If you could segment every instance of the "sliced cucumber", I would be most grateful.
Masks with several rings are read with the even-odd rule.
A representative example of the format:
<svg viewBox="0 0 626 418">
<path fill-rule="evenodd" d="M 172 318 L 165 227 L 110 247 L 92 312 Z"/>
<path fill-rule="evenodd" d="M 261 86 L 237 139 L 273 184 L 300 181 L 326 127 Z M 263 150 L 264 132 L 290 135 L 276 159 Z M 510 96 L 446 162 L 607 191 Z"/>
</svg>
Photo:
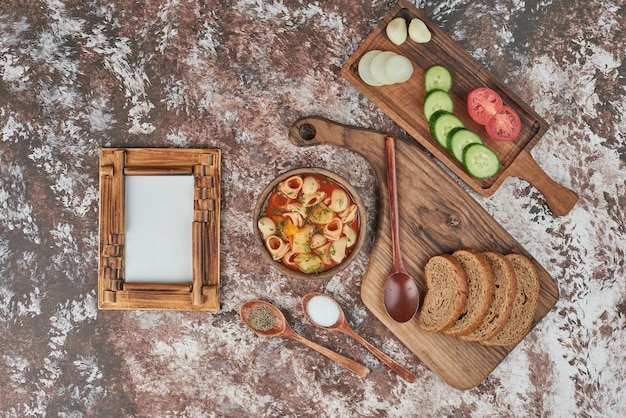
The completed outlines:
<svg viewBox="0 0 626 418">
<path fill-rule="evenodd" d="M 447 136 L 451 130 L 457 127 L 464 127 L 463 122 L 458 117 L 451 113 L 444 110 L 439 110 L 434 113 L 429 120 L 429 127 L 432 135 L 443 147 L 447 148 Z"/>
<path fill-rule="evenodd" d="M 447 139 L 447 145 L 450 152 L 459 162 L 463 162 L 463 152 L 466 146 L 474 143 L 483 144 L 482 139 L 475 133 L 467 129 L 463 128 L 455 128 L 449 132 Z"/>
<path fill-rule="evenodd" d="M 477 178 L 489 178 L 495 176 L 498 172 L 500 168 L 500 160 L 494 151 L 482 144 L 475 143 L 466 146 L 463 152 L 463 163 L 468 173 Z"/>
<path fill-rule="evenodd" d="M 440 65 L 436 65 L 431 67 L 426 71 L 425 76 L 425 88 L 426 92 L 436 89 L 442 90 L 446 92 L 449 92 L 452 86 L 452 77 L 448 69 Z"/>
<path fill-rule="evenodd" d="M 424 102 L 424 113 L 428 121 L 431 117 L 436 111 L 443 110 L 448 112 L 453 113 L 454 109 L 454 105 L 452 100 L 449 94 L 443 90 L 435 89 L 427 93 Z"/>
</svg>

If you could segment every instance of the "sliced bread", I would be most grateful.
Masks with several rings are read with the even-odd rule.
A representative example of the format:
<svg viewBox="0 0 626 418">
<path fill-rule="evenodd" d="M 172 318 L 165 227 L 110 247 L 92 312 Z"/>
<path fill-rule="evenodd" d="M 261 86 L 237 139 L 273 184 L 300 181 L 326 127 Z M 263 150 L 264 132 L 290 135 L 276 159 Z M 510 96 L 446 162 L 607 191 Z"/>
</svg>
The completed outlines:
<svg viewBox="0 0 626 418">
<path fill-rule="evenodd" d="M 537 309 L 538 303 L 540 286 L 537 274 L 534 266 L 528 258 L 519 254 L 509 254 L 505 256 L 511 263 L 514 269 L 517 280 L 517 291 L 515 300 L 510 317 L 501 331 L 492 338 L 479 342 L 480 344 L 488 346 L 508 346 L 516 344 L 523 339 L 530 329 Z"/>
<path fill-rule="evenodd" d="M 469 334 L 479 327 L 489 310 L 493 300 L 493 281 L 491 269 L 489 262 L 483 254 L 470 248 L 456 250 L 452 255 L 457 259 L 462 266 L 466 274 L 468 283 L 468 294 L 465 306 L 455 323 L 449 328 L 443 331 L 446 335 L 459 336 Z"/>
<path fill-rule="evenodd" d="M 494 286 L 493 301 L 489 310 L 479 327 L 469 334 L 458 337 L 466 341 L 478 341 L 490 339 L 502 330 L 510 316 L 514 303 L 517 292 L 517 281 L 515 271 L 512 264 L 503 254 L 496 252 L 485 252 L 483 253 L 489 262 L 492 270 Z"/>
<path fill-rule="evenodd" d="M 445 254 L 432 257 L 427 263 L 424 270 L 427 290 L 418 318 L 418 324 L 422 330 L 429 332 L 438 332 L 447 329 L 457 320 L 465 305 L 468 291 L 466 275 L 460 263 L 452 256 Z"/>
</svg>

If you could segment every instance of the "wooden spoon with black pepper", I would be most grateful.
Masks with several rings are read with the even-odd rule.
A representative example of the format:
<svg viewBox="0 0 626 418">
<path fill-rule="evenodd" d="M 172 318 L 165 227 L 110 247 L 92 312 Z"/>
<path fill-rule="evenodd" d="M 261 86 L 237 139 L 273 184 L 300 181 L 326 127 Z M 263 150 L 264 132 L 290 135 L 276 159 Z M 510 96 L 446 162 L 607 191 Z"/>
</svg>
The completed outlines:
<svg viewBox="0 0 626 418">
<path fill-rule="evenodd" d="M 305 338 L 293 330 L 287 322 L 282 312 L 275 306 L 269 302 L 258 300 L 252 300 L 244 303 L 240 308 L 240 315 L 246 326 L 259 335 L 267 337 L 280 336 L 291 338 L 302 343 L 312 349 L 320 353 L 361 377 L 365 377 L 370 373 L 368 368 L 342 355 Z M 270 313 L 274 315 L 273 322 L 271 316 L 267 314 Z"/>
</svg>

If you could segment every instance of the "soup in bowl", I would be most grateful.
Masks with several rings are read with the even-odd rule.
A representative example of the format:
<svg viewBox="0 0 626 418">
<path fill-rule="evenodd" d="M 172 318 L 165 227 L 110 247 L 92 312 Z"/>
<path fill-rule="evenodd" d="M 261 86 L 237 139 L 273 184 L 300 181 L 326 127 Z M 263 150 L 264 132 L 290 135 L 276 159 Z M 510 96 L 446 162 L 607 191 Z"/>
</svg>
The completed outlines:
<svg viewBox="0 0 626 418">
<path fill-rule="evenodd" d="M 319 168 L 300 168 L 282 174 L 269 184 L 260 195 L 255 211 L 254 220 L 254 232 L 256 241 L 262 246 L 264 258 L 286 275 L 304 279 L 322 279 L 331 277 L 349 265 L 359 252 L 365 238 L 366 227 L 364 207 L 356 191 L 348 182 L 335 173 Z"/>
</svg>

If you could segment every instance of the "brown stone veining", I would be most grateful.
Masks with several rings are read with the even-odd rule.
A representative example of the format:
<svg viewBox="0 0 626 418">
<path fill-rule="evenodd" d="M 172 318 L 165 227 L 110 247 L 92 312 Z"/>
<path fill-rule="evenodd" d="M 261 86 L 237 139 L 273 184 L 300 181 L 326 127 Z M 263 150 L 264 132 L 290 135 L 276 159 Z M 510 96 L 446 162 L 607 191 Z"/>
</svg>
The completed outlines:
<svg viewBox="0 0 626 418">
<path fill-rule="evenodd" d="M 519 1 L 413 2 L 547 120 L 551 128 L 533 150 L 533 156 L 552 178 L 578 192 L 581 198 L 569 216 L 554 218 L 539 193 L 520 179 L 508 179 L 491 199 L 473 196 L 557 279 L 561 297 L 555 308 L 481 385 L 464 393 L 450 388 L 401 345 L 363 306 L 358 291 L 374 238 L 372 231 L 354 265 L 327 282 L 293 282 L 264 263 L 253 243 L 251 214 L 259 191 L 279 173 L 301 166 L 321 166 L 349 179 L 364 200 L 373 232 L 377 207 L 374 173 L 362 158 L 344 149 L 299 149 L 287 141 L 287 129 L 301 116 L 318 115 L 346 123 L 404 135 L 400 129 L 341 77 L 341 66 L 395 2 L 335 1 L 131 1 L 3 1 L 0 5 L 0 380 L 1 416 L 179 416 L 183 417 L 298 416 L 436 416 L 625 416 L 624 388 L 625 317 L 626 180 L 625 7 L 618 2 Z M 219 147 L 222 151 L 222 311 L 216 314 L 160 311 L 98 312 L 96 300 L 97 266 L 98 149 L 102 147 Z M 265 298 L 281 308 L 296 331 L 368 366 L 372 374 L 363 380 L 298 343 L 280 338 L 263 339 L 245 328 L 236 312 L 245 299 Z M 350 338 L 313 328 L 300 311 L 300 297 L 311 291 L 326 291 L 340 302 L 355 330 L 417 374 L 418 382 L 407 385 Z"/>
</svg>

